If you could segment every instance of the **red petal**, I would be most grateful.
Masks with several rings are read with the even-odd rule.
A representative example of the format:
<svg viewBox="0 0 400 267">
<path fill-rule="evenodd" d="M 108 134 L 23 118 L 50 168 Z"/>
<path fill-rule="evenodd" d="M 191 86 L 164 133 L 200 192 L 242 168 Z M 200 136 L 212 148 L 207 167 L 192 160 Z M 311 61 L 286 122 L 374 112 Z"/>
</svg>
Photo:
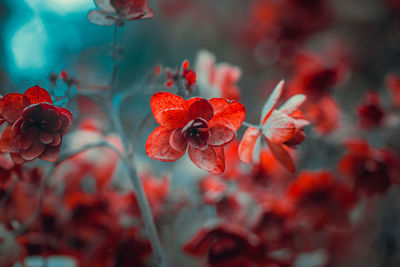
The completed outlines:
<svg viewBox="0 0 400 267">
<path fill-rule="evenodd" d="M 161 115 L 164 110 L 176 108 L 179 109 L 183 108 L 184 99 L 182 97 L 166 92 L 158 92 L 153 95 L 151 99 L 150 104 L 152 111 L 153 114 L 157 122 L 161 125 L 162 123 L 162 115 Z"/>
<path fill-rule="evenodd" d="M 221 124 L 211 125 L 208 131 L 210 135 L 208 141 L 209 144 L 213 146 L 222 146 L 230 142 L 234 139 L 235 135 L 235 132 L 233 128 Z"/>
<path fill-rule="evenodd" d="M 34 140 L 34 141 L 31 147 L 27 150 L 20 151 L 19 153 L 23 159 L 28 160 L 28 161 L 31 160 L 38 158 L 44 151 L 46 147 L 46 145 L 42 143 L 38 140 Z"/>
<path fill-rule="evenodd" d="M 243 162 L 247 163 L 251 163 L 253 157 L 253 153 L 256 143 L 257 139 L 260 135 L 260 130 L 252 127 L 251 127 L 246 130 L 246 131 L 240 143 L 239 148 L 239 157 Z"/>
<path fill-rule="evenodd" d="M 53 142 L 48 145 L 52 146 L 56 146 L 59 145 L 62 140 L 60 133 L 57 133 L 57 132 L 53 134 Z"/>
<path fill-rule="evenodd" d="M 284 80 L 280 81 L 274 89 L 273 91 L 264 105 L 262 109 L 261 116 L 261 123 L 264 124 L 265 122 L 272 113 L 276 104 L 278 101 L 281 94 L 282 93 L 285 82 L 283 81 Z"/>
<path fill-rule="evenodd" d="M 4 130 L 3 131 L 0 140 L 0 151 L 3 152 L 17 152 L 18 150 L 17 143 L 18 145 L 19 138 L 18 138 L 13 135 L 13 131 L 11 126 L 9 125 L 8 124 Z"/>
<path fill-rule="evenodd" d="M 266 138 L 275 143 L 283 143 L 293 138 L 296 133 L 296 129 L 294 120 L 290 117 L 278 110 L 274 110 L 272 114 L 267 121 L 262 127 L 262 131 Z"/>
<path fill-rule="evenodd" d="M 222 146 L 216 147 L 209 146 L 206 150 L 202 151 L 195 148 L 189 145 L 188 153 L 191 160 L 195 165 L 202 169 L 215 174 L 220 174 L 224 171 L 225 167 L 224 151 Z"/>
<path fill-rule="evenodd" d="M 29 133 L 24 135 L 20 138 L 19 145 L 20 150 L 28 150 L 32 145 L 35 140 L 35 138 L 39 138 L 38 137 L 36 133 L 37 132 L 31 132 Z"/>
<path fill-rule="evenodd" d="M 174 161 L 182 157 L 185 151 L 178 151 L 172 148 L 169 143 L 172 130 L 165 129 L 162 125 L 154 130 L 148 138 L 145 147 L 146 153 L 150 158 L 162 161 Z"/>
<path fill-rule="evenodd" d="M 30 101 L 25 95 L 17 93 L 12 93 L 5 95 L 0 101 L 0 113 L 3 118 L 10 123 L 14 122 L 15 121 L 22 116 L 23 111 L 25 108 L 31 104 Z"/>
<path fill-rule="evenodd" d="M 211 119 L 210 124 L 214 123 L 217 124 L 222 121 L 223 122 L 227 122 L 231 124 L 236 131 L 238 130 L 245 118 L 246 112 L 245 107 L 240 103 L 236 101 L 228 101 L 222 98 L 214 98 L 209 100 L 213 107 L 214 111 L 214 117 Z"/>
<path fill-rule="evenodd" d="M 185 151 L 187 147 L 188 143 L 188 139 L 186 138 L 185 137 L 182 132 L 182 128 L 180 128 L 173 130 L 173 132 L 171 134 L 170 140 L 169 142 L 172 148 L 178 151 Z"/>
<path fill-rule="evenodd" d="M 10 155 L 12 159 L 15 164 L 21 164 L 27 161 L 25 160 L 17 153 L 10 153 Z"/>
<path fill-rule="evenodd" d="M 20 117 L 22 118 L 19 119 L 12 125 L 13 135 L 21 135 L 23 132 L 22 133 L 21 128 L 24 123 L 24 118 Z"/>
<path fill-rule="evenodd" d="M 161 114 L 161 122 L 160 124 L 166 128 L 169 129 L 183 128 L 188 122 L 189 121 L 188 116 L 188 112 L 185 110 L 181 108 L 179 109 L 175 108 L 171 108 L 171 109 L 164 110 Z"/>
<path fill-rule="evenodd" d="M 58 130 L 63 137 L 69 130 L 71 126 L 71 121 L 70 117 L 64 114 L 64 113 L 62 114 L 61 114 L 59 119 L 61 122 L 61 126 L 59 130 Z"/>
<path fill-rule="evenodd" d="M 214 115 L 213 107 L 210 103 L 210 102 L 204 99 L 199 99 L 191 104 L 189 107 L 189 111 L 190 121 L 199 117 L 202 118 L 207 121 L 211 120 Z"/>
<path fill-rule="evenodd" d="M 195 97 L 188 99 L 184 101 L 184 106 L 183 104 L 184 109 L 188 110 L 189 112 L 189 107 L 195 102 L 199 100 L 202 100 L 202 98 L 198 97 Z"/>
<path fill-rule="evenodd" d="M 271 142 L 267 139 L 265 138 L 270 149 L 272 153 L 279 162 L 284 166 L 291 172 L 293 172 L 295 171 L 295 167 L 293 162 L 287 150 L 280 144 L 276 144 Z"/>
<path fill-rule="evenodd" d="M 56 161 L 61 149 L 61 142 L 59 145 L 55 146 L 46 146 L 46 148 L 44 152 L 40 155 L 40 159 L 53 162 Z"/>
<path fill-rule="evenodd" d="M 210 233 L 210 229 L 206 228 L 201 228 L 194 237 L 193 237 L 187 242 L 183 245 L 183 248 L 184 252 L 190 254 L 194 256 L 201 257 L 205 256 L 208 252 L 213 241 L 213 237 Z"/>
<path fill-rule="evenodd" d="M 201 131 L 201 129 L 198 133 L 198 136 L 188 138 L 189 144 L 195 148 L 201 150 L 205 150 L 208 146 L 209 133 L 208 130 Z"/>
<path fill-rule="evenodd" d="M 54 141 L 53 136 L 44 131 L 41 131 L 40 134 L 40 142 L 44 143 L 45 144 L 49 144 L 53 142 Z"/>
<path fill-rule="evenodd" d="M 44 89 L 38 86 L 34 86 L 25 91 L 24 95 L 29 98 L 29 99 L 31 102 L 31 104 L 41 103 L 43 102 L 47 102 L 51 104 L 53 103 L 50 94 Z"/>
</svg>

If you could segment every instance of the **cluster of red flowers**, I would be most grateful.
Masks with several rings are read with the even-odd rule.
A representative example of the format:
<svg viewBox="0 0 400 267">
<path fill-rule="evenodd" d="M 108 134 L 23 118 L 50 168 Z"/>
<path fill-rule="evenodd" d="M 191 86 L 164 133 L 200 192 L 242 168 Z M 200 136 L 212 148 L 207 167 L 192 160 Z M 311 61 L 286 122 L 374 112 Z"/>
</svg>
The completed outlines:
<svg viewBox="0 0 400 267">
<path fill-rule="evenodd" d="M 343 45 L 331 46 L 322 51 L 307 50 L 304 44 L 317 33 L 327 28 L 334 18 L 329 0 L 253 0 L 248 3 L 250 18 L 238 32 L 258 55 L 274 47 L 277 70 L 261 83 L 266 85 L 260 95 L 270 94 L 262 106 L 260 101 L 245 106 L 247 93 L 253 91 L 240 83 L 248 81 L 246 70 L 227 62 L 219 63 L 211 52 L 200 50 L 192 69 L 187 59 L 177 70 L 156 66 L 146 86 L 158 89 L 150 94 L 135 95 L 137 91 L 119 92 L 115 82 L 118 62 L 116 55 L 110 85 L 84 86 L 85 80 L 72 78 L 64 71 L 49 78 L 53 90 L 59 77 L 69 89 L 62 97 L 35 85 L 22 93 L 8 93 L 0 98 L 0 267 L 11 267 L 18 262 L 27 265 L 34 255 L 49 260 L 62 256 L 72 262 L 72 266 L 106 267 L 119 266 L 139 266 L 280 267 L 303 266 L 355 266 L 340 263 L 341 258 L 364 258 L 368 252 L 353 249 L 363 243 L 374 220 L 379 201 L 391 193 L 399 182 L 400 164 L 398 141 L 400 97 L 400 76 L 391 73 L 386 78 L 387 95 L 379 87 L 365 92 L 365 97 L 347 107 L 343 106 L 337 87 L 344 86 L 354 68 Z M 104 26 L 115 25 L 115 32 L 128 21 L 152 18 L 153 12 L 147 0 L 93 0 L 98 8 L 88 12 L 89 22 Z M 122 102 L 132 96 L 147 97 L 148 116 L 140 114 L 129 136 L 119 112 Z M 194 3 L 177 1 L 161 4 L 161 9 L 174 9 L 170 13 L 177 14 Z M 79 114 L 74 130 L 70 132 L 73 116 L 70 109 Z M 271 90 L 271 85 L 281 77 L 286 77 Z M 64 137 L 68 147 L 67 151 L 61 151 Z M 158 126 L 150 125 L 149 121 L 153 116 Z M 398 8 L 395 0 L 386 2 Z M 102 91 L 99 87 L 109 89 L 109 95 Z M 120 49 L 115 42 L 114 52 Z"/>
</svg>

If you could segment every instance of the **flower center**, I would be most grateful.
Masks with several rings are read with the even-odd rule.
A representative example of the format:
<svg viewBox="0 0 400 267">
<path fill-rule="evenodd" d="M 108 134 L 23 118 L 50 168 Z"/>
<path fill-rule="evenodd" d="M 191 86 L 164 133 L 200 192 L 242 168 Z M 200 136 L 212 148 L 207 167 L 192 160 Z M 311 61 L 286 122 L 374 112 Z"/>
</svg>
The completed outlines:
<svg viewBox="0 0 400 267">
<path fill-rule="evenodd" d="M 199 117 L 193 120 L 192 120 L 182 129 L 182 133 L 184 137 L 188 139 L 190 144 L 195 147 L 202 150 L 206 148 L 207 146 L 209 136 L 208 129 L 208 125 L 207 121 L 202 118 Z"/>
</svg>

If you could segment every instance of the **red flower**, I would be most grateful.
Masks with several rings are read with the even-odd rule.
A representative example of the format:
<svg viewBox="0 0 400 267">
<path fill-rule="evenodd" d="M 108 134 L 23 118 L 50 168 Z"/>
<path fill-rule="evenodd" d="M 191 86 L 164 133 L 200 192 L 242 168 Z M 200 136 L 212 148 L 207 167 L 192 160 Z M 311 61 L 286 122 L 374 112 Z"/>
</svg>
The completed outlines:
<svg viewBox="0 0 400 267">
<path fill-rule="evenodd" d="M 294 213 L 293 208 L 284 201 L 274 198 L 261 204 L 262 211 L 253 229 L 254 232 L 258 235 L 262 242 L 266 243 L 270 250 L 276 250 L 284 248 L 293 248 L 295 241 L 295 230 L 293 226 L 293 215 Z"/>
<path fill-rule="evenodd" d="M 218 226 L 207 228 L 203 228 L 190 240 L 184 244 L 183 250 L 187 253 L 199 258 L 202 257 L 207 256 L 207 263 L 211 266 L 225 267 L 254 266 L 253 262 L 255 261 L 254 257 L 257 251 L 258 239 L 254 234 L 239 226 L 228 224 L 222 224 Z"/>
<path fill-rule="evenodd" d="M 331 59 L 328 54 L 326 58 L 319 55 L 305 52 L 299 54 L 296 61 L 294 77 L 290 83 L 288 91 L 292 94 L 299 94 L 297 93 L 305 94 L 312 102 L 330 94 L 333 87 L 340 83 L 344 78 L 347 67 L 343 58 L 343 52 L 332 51 L 334 59 L 330 60 Z"/>
<path fill-rule="evenodd" d="M 365 140 L 359 139 L 361 140 L 349 140 L 346 145 L 348 149 L 347 153 L 341 160 L 338 165 L 339 171 L 353 182 L 354 189 L 358 191 L 363 192 L 368 195 L 384 194 L 393 183 L 398 181 L 399 170 L 398 167 L 396 157 L 392 152 L 386 149 L 372 149 Z"/>
<path fill-rule="evenodd" d="M 215 64 L 215 56 L 207 51 L 200 51 L 197 57 L 196 64 L 196 71 L 198 75 L 199 87 L 202 96 L 209 97 L 223 97 L 232 100 L 240 100 L 240 89 L 236 85 L 236 83 L 240 78 L 242 74 L 240 68 L 231 65 L 227 63 L 223 63 Z"/>
<path fill-rule="evenodd" d="M 394 74 L 390 74 L 387 78 L 386 82 L 386 86 L 387 86 L 391 95 L 391 100 L 396 107 L 400 107 L 400 78 L 398 75 Z"/>
<path fill-rule="evenodd" d="M 349 223 L 349 212 L 354 206 L 356 198 L 355 196 L 347 185 L 335 179 L 332 174 L 326 171 L 310 172 L 305 171 L 300 173 L 296 180 L 292 182 L 288 188 L 287 195 L 294 205 L 295 208 L 300 219 L 309 223 L 311 227 L 319 228 L 325 225 L 347 226 Z"/>
<path fill-rule="evenodd" d="M 28 89 L 24 94 L 14 93 L 7 94 L 0 101 L 0 114 L 6 120 L 8 124 L 4 130 L 0 139 L 0 151 L 10 153 L 13 159 L 17 163 L 21 163 L 39 158 L 49 161 L 56 161 L 61 148 L 62 138 L 68 131 L 71 125 L 72 115 L 69 111 L 65 109 L 52 104 L 52 100 L 49 94 L 45 89 L 36 86 Z"/>
<path fill-rule="evenodd" d="M 304 104 L 304 109 L 307 116 L 314 125 L 317 131 L 323 134 L 329 133 L 337 128 L 339 120 L 339 109 L 336 101 L 332 98 L 331 93 L 332 89 L 344 79 L 347 69 L 347 59 L 343 52 L 339 51 L 329 51 L 325 57 L 316 54 L 308 53 L 302 53 L 297 57 L 295 74 L 288 87 L 288 95 L 303 94 L 307 96 L 307 100 Z"/>
<path fill-rule="evenodd" d="M 153 114 L 156 120 L 161 126 L 155 129 L 149 137 L 146 143 L 146 152 L 148 156 L 154 159 L 162 161 L 174 161 L 183 156 L 189 144 L 188 153 L 192 162 L 200 168 L 210 172 L 218 174 L 223 172 L 225 168 L 224 151 L 223 147 L 234 139 L 235 133 L 242 123 L 245 116 L 245 109 L 243 105 L 236 101 L 230 102 L 221 98 L 215 98 L 208 100 L 196 97 L 186 100 L 179 96 L 166 92 L 160 92 L 153 95 L 151 102 L 151 106 Z"/>
<path fill-rule="evenodd" d="M 385 113 L 381 105 L 380 97 L 378 93 L 370 91 L 366 95 L 363 103 L 357 107 L 357 111 L 360 121 L 360 126 L 363 128 L 369 128 L 376 127 L 381 125 L 384 119 Z"/>
<path fill-rule="evenodd" d="M 250 163 L 253 159 L 258 162 L 261 142 L 265 140 L 271 151 L 281 164 L 285 166 L 290 171 L 294 172 L 294 165 L 290 156 L 284 146 L 294 146 L 304 141 L 305 137 L 303 131 L 303 127 L 309 124 L 298 109 L 301 104 L 306 100 L 305 96 L 300 94 L 294 96 L 288 100 L 278 109 L 274 109 L 283 90 L 284 83 L 282 80 L 274 89 L 264 106 L 261 113 L 261 118 L 259 128 L 249 127 L 243 137 L 239 147 L 239 156 L 243 162 Z"/>
<path fill-rule="evenodd" d="M 88 13 L 88 17 L 89 21 L 95 24 L 106 26 L 110 26 L 115 24 L 115 23 L 121 26 L 124 24 L 124 20 L 130 21 L 132 20 L 145 19 L 152 18 L 154 13 L 152 9 L 148 5 L 148 0 L 95 0 L 95 4 L 100 9 L 92 10 Z"/>
<path fill-rule="evenodd" d="M 191 92 L 196 81 L 197 77 L 196 72 L 188 68 L 190 67 L 189 62 L 185 60 L 182 65 L 180 73 L 177 69 L 174 73 L 172 71 L 168 69 L 166 70 L 167 74 L 167 77 L 168 81 L 167 81 L 165 86 L 170 87 L 174 84 L 176 84 L 178 88 L 182 88 L 182 85 L 187 91 L 185 92 Z"/>
</svg>

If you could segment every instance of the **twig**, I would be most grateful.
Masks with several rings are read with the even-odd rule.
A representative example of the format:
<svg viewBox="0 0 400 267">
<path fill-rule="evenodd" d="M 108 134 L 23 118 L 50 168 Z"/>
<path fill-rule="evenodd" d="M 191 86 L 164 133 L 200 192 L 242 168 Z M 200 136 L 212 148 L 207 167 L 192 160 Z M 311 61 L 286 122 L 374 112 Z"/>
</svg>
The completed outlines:
<svg viewBox="0 0 400 267">
<path fill-rule="evenodd" d="M 109 92 L 111 96 L 115 93 L 115 87 L 114 89 L 116 77 L 118 69 L 118 55 L 119 51 L 118 44 L 118 27 L 120 27 L 116 24 L 114 29 L 114 33 L 113 52 L 113 68 L 109 86 Z"/>
</svg>

